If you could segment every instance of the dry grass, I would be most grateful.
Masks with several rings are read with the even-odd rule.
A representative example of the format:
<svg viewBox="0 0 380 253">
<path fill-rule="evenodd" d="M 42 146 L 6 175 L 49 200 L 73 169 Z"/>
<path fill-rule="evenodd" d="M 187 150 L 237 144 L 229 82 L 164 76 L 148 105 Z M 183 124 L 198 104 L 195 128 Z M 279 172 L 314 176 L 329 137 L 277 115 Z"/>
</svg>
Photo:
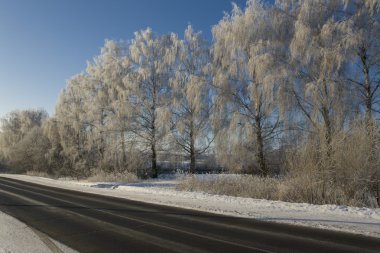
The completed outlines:
<svg viewBox="0 0 380 253">
<path fill-rule="evenodd" d="M 92 182 L 124 182 L 128 183 L 137 182 L 138 180 L 137 176 L 135 174 L 127 172 L 121 172 L 123 173 L 115 172 L 108 172 L 100 171 L 96 173 L 95 173 L 87 179 L 87 181 Z"/>
<path fill-rule="evenodd" d="M 318 204 L 330 204 L 359 206 L 378 207 L 374 196 L 363 190 L 358 190 L 354 196 L 349 196 L 342 187 L 313 179 L 313 175 L 302 174 L 298 176 L 286 177 L 281 179 L 277 178 L 264 178 L 256 176 L 246 175 L 225 175 L 197 175 L 189 176 L 178 185 L 177 189 L 181 190 L 205 192 L 212 194 L 254 198 L 259 199 L 278 200 L 290 202 Z"/>
<path fill-rule="evenodd" d="M 361 118 L 352 122 L 349 128 L 345 127 L 333 129 L 331 139 L 326 140 L 326 133 L 322 128 L 313 132 L 308 132 L 303 136 L 299 136 L 299 140 L 290 142 L 279 150 L 279 155 L 273 157 L 268 154 L 266 159 L 274 164 L 278 164 L 281 178 L 261 178 L 253 176 L 241 175 L 236 177 L 226 176 L 205 178 L 194 176 L 184 181 L 179 187 L 181 189 L 236 196 L 272 199 L 293 202 L 303 202 L 315 204 L 331 204 L 372 207 L 380 207 L 380 126 L 375 122 L 371 125 L 366 124 Z M 255 167 L 254 156 L 252 152 L 247 153 L 242 144 L 236 146 L 223 136 L 222 143 L 217 144 L 217 162 L 234 173 L 245 173 L 249 171 L 244 166 L 250 165 Z M 272 164 L 270 168 L 272 175 L 276 175 L 276 169 Z"/>
<path fill-rule="evenodd" d="M 234 175 L 223 174 L 219 175 L 199 175 L 189 176 L 176 187 L 181 190 L 200 191 L 206 192 L 212 194 L 245 197 L 271 199 L 277 199 L 277 194 L 280 180 L 272 178 L 264 178 L 248 175 Z"/>
<path fill-rule="evenodd" d="M 31 171 L 27 171 L 25 174 L 29 176 L 42 177 L 49 178 L 53 178 L 52 175 L 47 174 L 49 173 L 39 171 L 29 170 Z"/>
</svg>

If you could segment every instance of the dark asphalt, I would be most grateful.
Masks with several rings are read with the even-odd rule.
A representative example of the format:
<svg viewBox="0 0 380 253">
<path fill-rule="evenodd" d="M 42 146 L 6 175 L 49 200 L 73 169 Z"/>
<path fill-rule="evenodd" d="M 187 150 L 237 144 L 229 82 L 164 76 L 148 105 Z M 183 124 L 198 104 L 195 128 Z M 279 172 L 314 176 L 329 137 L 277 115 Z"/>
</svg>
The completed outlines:
<svg viewBox="0 0 380 253">
<path fill-rule="evenodd" d="M 0 177 L 0 210 L 13 216 L 39 231 L 81 252 L 131 252 L 135 253 L 146 252 L 160 253 L 181 252 L 193 253 L 202 252 L 301 252 L 380 252 L 380 239 L 344 233 L 260 221 L 249 219 L 237 218 L 139 202 L 123 199 L 54 188 Z"/>
</svg>

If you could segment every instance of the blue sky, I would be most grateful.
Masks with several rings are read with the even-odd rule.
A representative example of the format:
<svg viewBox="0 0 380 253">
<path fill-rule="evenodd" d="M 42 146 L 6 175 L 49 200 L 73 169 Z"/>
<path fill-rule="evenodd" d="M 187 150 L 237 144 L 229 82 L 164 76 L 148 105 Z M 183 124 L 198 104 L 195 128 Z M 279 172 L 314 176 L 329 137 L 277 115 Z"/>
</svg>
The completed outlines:
<svg viewBox="0 0 380 253">
<path fill-rule="evenodd" d="M 192 24 L 196 30 L 201 30 L 207 38 L 211 40 L 211 27 L 217 23 L 223 16 L 223 12 L 231 10 L 231 0 L 64 0 L 0 0 L 0 118 L 13 109 L 44 108 L 51 114 L 53 110 L 60 91 L 65 87 L 66 81 L 73 75 L 85 69 L 87 60 L 90 60 L 99 53 L 105 39 L 128 40 L 133 38 L 133 33 L 149 26 L 158 33 L 177 32 L 181 37 L 188 23 Z M 234 0 L 240 6 L 245 6 L 245 0 Z"/>
</svg>

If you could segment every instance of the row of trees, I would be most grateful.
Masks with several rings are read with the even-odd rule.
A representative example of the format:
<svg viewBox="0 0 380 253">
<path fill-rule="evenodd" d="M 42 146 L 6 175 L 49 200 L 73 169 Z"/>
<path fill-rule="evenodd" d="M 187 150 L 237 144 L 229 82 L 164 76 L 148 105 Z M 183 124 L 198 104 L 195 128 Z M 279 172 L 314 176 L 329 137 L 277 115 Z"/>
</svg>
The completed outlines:
<svg viewBox="0 0 380 253">
<path fill-rule="evenodd" d="M 147 168 L 139 161 L 148 154 L 152 176 L 157 178 L 158 168 L 158 155 L 164 152 L 174 152 L 171 148 L 173 142 L 181 149 L 175 153 L 184 153 L 191 159 L 190 166 L 192 173 L 195 169 L 195 156 L 205 151 L 210 143 L 204 142 L 211 134 L 208 119 L 211 105 L 209 84 L 211 79 L 207 71 L 209 60 L 209 48 L 207 42 L 189 26 L 185 33 L 183 41 L 174 34 L 158 36 L 150 29 L 135 33 L 135 39 L 126 45 L 107 40 L 99 56 L 89 63 L 86 72 L 73 77 L 61 95 L 57 106 L 54 121 L 60 131 L 62 148 L 69 158 L 74 158 L 72 168 L 79 163 L 85 167 L 76 170 L 83 171 L 83 169 L 100 165 L 101 169 L 118 170 L 129 170 L 138 167 Z"/>
<path fill-rule="evenodd" d="M 380 78 L 380 1 L 374 0 L 278 0 L 273 5 L 257 0 L 249 0 L 244 10 L 233 4 L 232 14 L 226 14 L 212 30 L 214 40 L 211 44 L 190 26 L 186 30 L 182 39 L 175 34 L 156 35 L 150 28 L 136 33 L 130 42 L 106 41 L 99 56 L 89 63 L 85 71 L 71 78 L 59 98 L 54 116 L 50 118 L 40 111 L 34 113 L 44 116 L 28 130 L 38 138 L 42 151 L 37 152 L 46 163 L 47 170 L 71 175 L 86 176 L 95 170 L 118 171 L 135 171 L 150 168 L 153 177 L 157 177 L 159 157 L 178 157 L 183 154 L 189 162 L 189 172 L 195 172 L 198 158 L 202 153 L 215 158 L 217 166 L 266 176 L 280 172 L 295 175 L 314 173 L 325 189 L 328 184 L 343 184 L 356 180 L 372 193 L 380 177 L 378 113 Z M 1 140 L 3 161 L 11 161 L 19 143 L 25 140 L 27 134 L 13 121 L 27 112 L 11 113 L 3 122 Z M 343 151 L 352 148 L 350 157 Z M 15 138 L 7 133 L 14 130 Z"/>
</svg>

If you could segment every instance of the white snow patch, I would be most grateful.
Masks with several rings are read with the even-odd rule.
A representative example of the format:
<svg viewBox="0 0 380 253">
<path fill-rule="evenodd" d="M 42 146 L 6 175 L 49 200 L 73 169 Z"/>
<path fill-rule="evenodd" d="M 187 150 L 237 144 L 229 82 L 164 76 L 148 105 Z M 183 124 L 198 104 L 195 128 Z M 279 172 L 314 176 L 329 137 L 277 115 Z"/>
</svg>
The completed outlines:
<svg viewBox="0 0 380 253">
<path fill-rule="evenodd" d="M 175 189 L 175 186 L 181 178 L 172 177 L 126 184 L 120 183 L 108 183 L 104 182 L 94 183 L 64 179 L 56 180 L 45 178 L 22 175 L 6 175 L 2 174 L 1 176 L 56 187 L 111 196 L 152 203 L 197 210 L 239 217 L 253 218 L 261 220 L 287 223 L 348 232 L 378 237 L 380 237 L 380 208 L 366 208 L 332 205 L 315 205 L 304 203 L 293 203 L 278 201 L 227 196 L 215 195 L 199 192 L 180 191 Z"/>
<path fill-rule="evenodd" d="M 4 213 L 0 212 L 0 253 L 26 253 L 24 252 L 33 253 L 50 253 L 52 252 L 48 247 L 34 231 L 25 224 L 10 216 Z M 60 243 L 52 239 L 47 237 L 50 241 L 64 253 L 74 253 L 77 252 Z"/>
</svg>

